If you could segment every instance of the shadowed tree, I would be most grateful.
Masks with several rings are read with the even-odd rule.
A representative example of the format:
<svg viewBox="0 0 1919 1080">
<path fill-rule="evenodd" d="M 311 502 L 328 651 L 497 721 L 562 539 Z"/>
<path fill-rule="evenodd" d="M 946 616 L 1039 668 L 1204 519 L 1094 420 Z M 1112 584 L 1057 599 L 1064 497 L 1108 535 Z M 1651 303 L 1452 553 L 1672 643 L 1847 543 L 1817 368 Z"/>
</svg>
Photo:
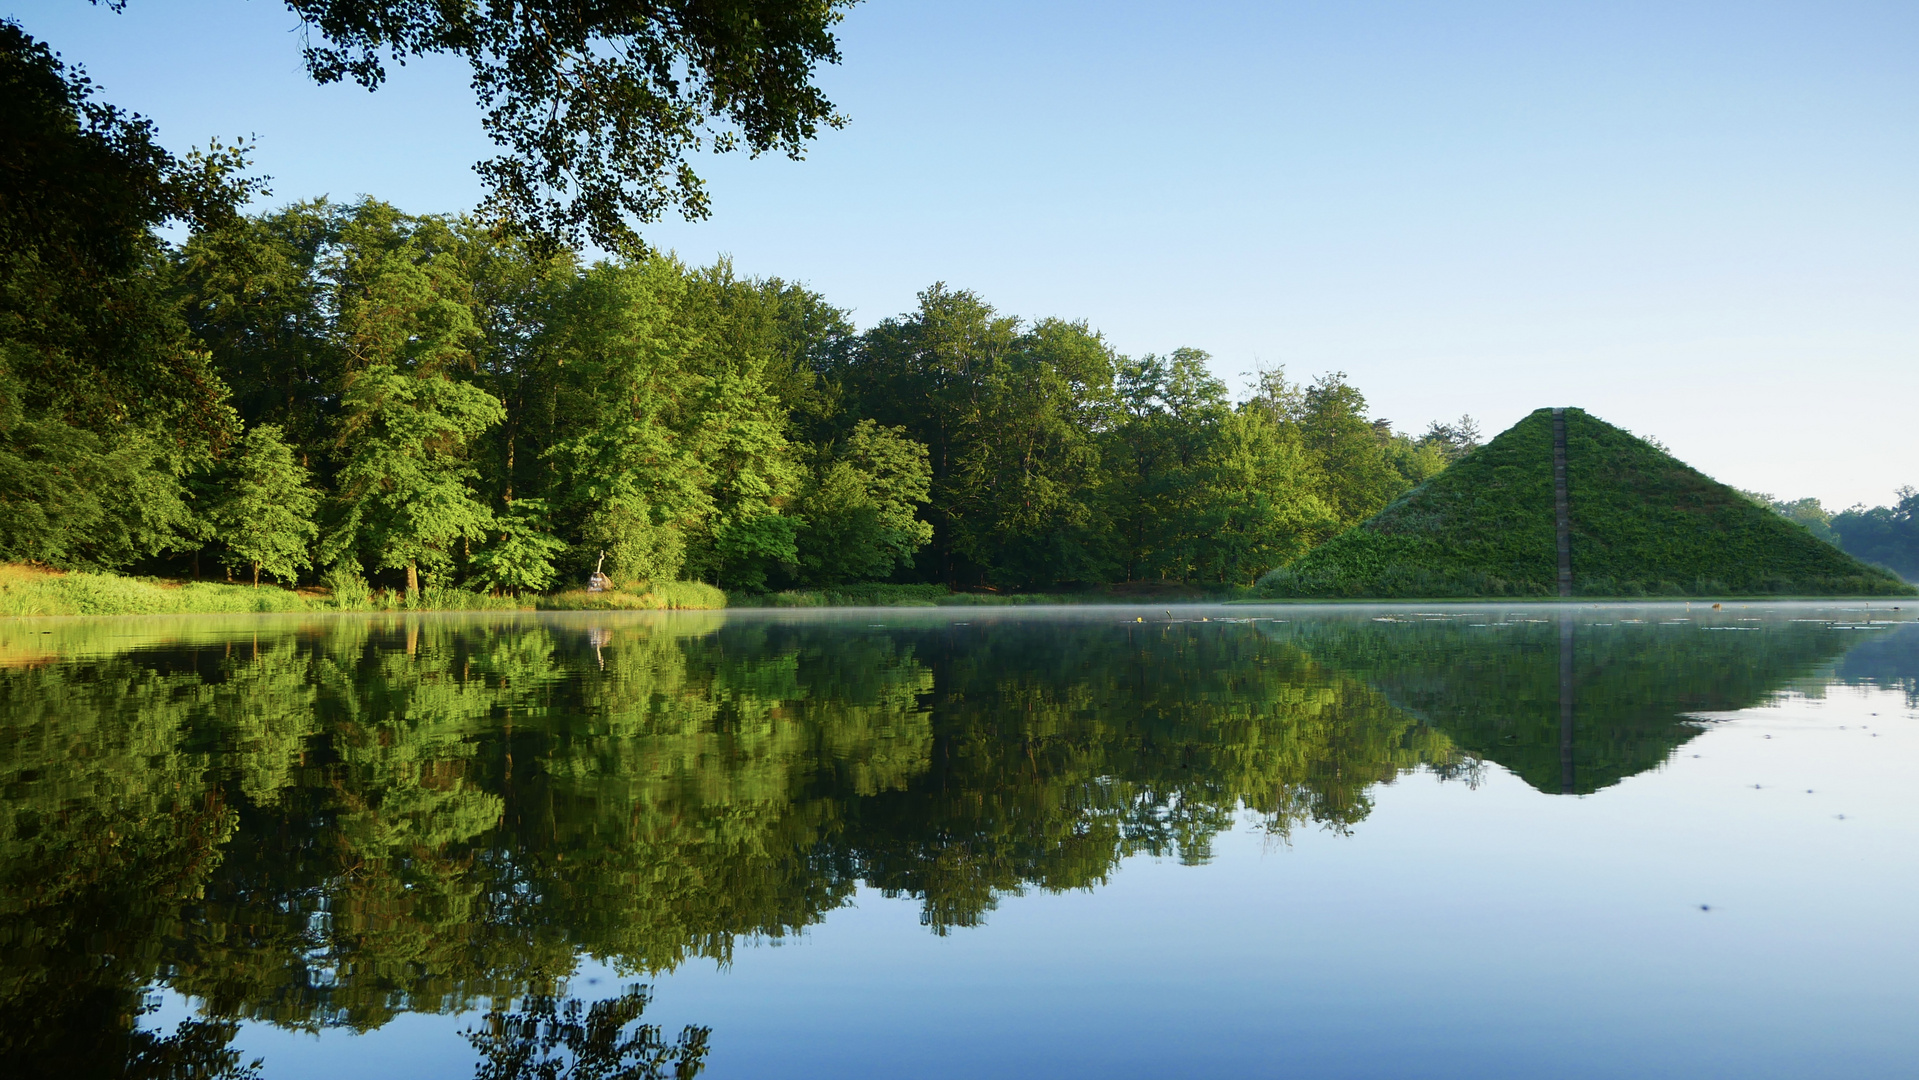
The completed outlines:
<svg viewBox="0 0 1919 1080">
<path fill-rule="evenodd" d="M 930 476 L 925 446 L 905 437 L 903 429 L 881 427 L 870 420 L 861 420 L 839 447 L 832 448 L 819 466 L 802 503 L 803 524 L 798 537 L 800 573 L 808 584 L 833 584 L 885 578 L 896 569 L 909 566 L 916 552 L 932 538 L 932 525 L 917 518 L 916 510 L 927 501 Z"/>
<path fill-rule="evenodd" d="M 10 21 L 0 22 L 0 557 L 75 566 L 115 566 L 186 545 L 194 524 L 183 497 L 181 475 L 206 463 L 236 431 L 225 388 L 181 321 L 169 293 L 161 244 L 152 230 L 171 221 L 209 227 L 228 220 L 235 206 L 262 188 L 238 175 L 246 163 L 241 149 L 219 147 L 177 158 L 158 145 L 151 122 L 96 100 L 92 82 Z"/>
</svg>

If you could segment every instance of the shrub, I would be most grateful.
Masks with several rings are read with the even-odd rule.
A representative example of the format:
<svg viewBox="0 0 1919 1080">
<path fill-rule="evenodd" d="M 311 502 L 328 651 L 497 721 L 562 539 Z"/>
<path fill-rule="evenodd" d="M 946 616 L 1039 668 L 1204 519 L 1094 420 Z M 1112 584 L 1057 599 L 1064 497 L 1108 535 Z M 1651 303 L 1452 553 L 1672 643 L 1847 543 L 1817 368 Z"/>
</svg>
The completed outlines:
<svg viewBox="0 0 1919 1080">
<path fill-rule="evenodd" d="M 364 610 L 372 606 L 372 590 L 357 569 L 347 564 L 333 566 L 322 579 L 324 584 L 330 590 L 332 606 L 339 610 Z"/>
</svg>

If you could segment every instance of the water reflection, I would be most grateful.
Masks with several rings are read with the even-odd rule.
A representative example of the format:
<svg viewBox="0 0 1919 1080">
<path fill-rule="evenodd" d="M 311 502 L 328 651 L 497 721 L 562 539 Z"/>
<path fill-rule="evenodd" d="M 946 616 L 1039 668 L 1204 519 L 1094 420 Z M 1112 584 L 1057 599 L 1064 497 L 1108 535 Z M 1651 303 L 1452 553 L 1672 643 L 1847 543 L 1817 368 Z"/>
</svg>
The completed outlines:
<svg viewBox="0 0 1919 1080">
<path fill-rule="evenodd" d="M 644 987 L 631 987 L 618 997 L 586 1005 L 575 999 L 559 1000 L 544 994 L 528 995 L 515 1011 L 490 1011 L 481 1026 L 464 1033 L 481 1057 L 475 1074 L 478 1080 L 631 1080 L 689 1080 L 703 1071 L 710 1029 L 687 1025 L 673 1042 L 667 1043 L 659 1026 L 636 1023 L 650 1000 Z"/>
<path fill-rule="evenodd" d="M 1554 619 L 1463 614 L 1401 615 L 1269 625 L 1268 633 L 1298 645 L 1316 659 L 1376 688 L 1394 705 L 1421 717 L 1467 754 L 1497 763 L 1542 792 L 1588 794 L 1660 764 L 1705 726 L 1692 714 L 1738 710 L 1759 704 L 1775 691 L 1824 671 L 1856 644 L 1877 652 L 1852 665 L 1857 677 L 1891 683 L 1898 678 L 1886 665 L 1911 661 L 1913 623 L 1850 634 L 1824 619 L 1770 621 L 1725 616 L 1715 620 L 1655 609 L 1624 617 Z"/>
<path fill-rule="evenodd" d="M 564 996 L 581 956 L 633 973 L 664 972 L 695 957 L 725 962 L 740 943 L 791 935 L 845 903 L 861 882 L 916 901 L 933 933 L 979 924 L 1001 899 L 1025 891 L 1094 888 L 1135 853 L 1206 861 L 1214 837 L 1245 814 L 1278 837 L 1308 825 L 1350 831 L 1369 815 L 1372 788 L 1416 767 L 1467 778 L 1491 760 L 1545 792 L 1591 793 L 1658 764 L 1700 728 L 1687 714 L 1740 708 L 1820 669 L 1881 678 L 1912 651 L 1839 659 L 1856 640 L 1818 623 L 1608 623 L 1421 616 L 1123 624 L 1108 616 L 950 620 L 782 620 L 707 617 L 76 621 L 0 629 L 0 1054 L 24 1075 L 245 1075 L 249 1066 L 226 1047 L 238 1019 L 303 1030 L 376 1028 L 400 1013 L 492 1009 L 473 1037 L 483 1076 L 537 1075 L 541 1055 L 596 1053 L 633 1076 L 692 1075 L 704 1060 L 707 1032 L 637 1026 L 644 992 L 587 1007 Z M 138 1023 L 155 984 L 202 1001 L 208 1018 L 159 1035 Z"/>
</svg>

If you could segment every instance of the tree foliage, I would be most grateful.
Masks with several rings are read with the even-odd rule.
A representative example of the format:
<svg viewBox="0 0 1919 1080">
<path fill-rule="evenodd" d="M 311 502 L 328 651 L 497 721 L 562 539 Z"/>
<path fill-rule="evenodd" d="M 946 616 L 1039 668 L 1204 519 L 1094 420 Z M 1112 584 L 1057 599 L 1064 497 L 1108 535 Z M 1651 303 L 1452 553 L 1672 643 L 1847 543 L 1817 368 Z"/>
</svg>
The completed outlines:
<svg viewBox="0 0 1919 1080">
<path fill-rule="evenodd" d="M 84 229 L 17 199 L 6 266 L 13 293 L 0 332 L 0 556 L 75 567 L 198 565 L 202 553 L 288 582 L 306 565 L 326 565 L 340 583 L 465 584 L 504 592 L 542 589 L 602 567 L 621 583 L 695 580 L 737 590 L 849 585 L 877 578 L 1003 589 L 1047 589 L 1125 580 L 1243 585 L 1443 467 L 1464 437 L 1447 430 L 1415 441 L 1366 416 L 1364 398 L 1338 376 L 1298 389 L 1278 376 L 1236 405 L 1194 349 L 1133 362 L 1082 321 L 1005 316 L 975 294 L 936 283 L 912 311 L 857 333 L 846 313 L 806 287 L 650 254 L 585 263 L 578 254 L 465 217 L 411 215 L 378 200 L 304 202 L 249 217 L 230 212 L 253 189 L 231 149 L 177 161 L 153 144 L 149 126 L 90 101 L 91 88 L 20 34 L 13 67 L 42 126 L 75 144 L 72 160 L 130 176 L 109 202 L 134 216 Z M 333 20 L 314 56 L 335 74 L 379 80 L 381 56 L 543 47 L 496 23 L 500 11 L 313 5 L 310 16 Z M 33 229 L 96 249 L 73 292 L 38 263 Z M 185 244 L 162 244 L 153 228 L 182 217 L 195 227 Z M 83 187 L 62 213 L 82 224 L 97 217 Z M 307 484 L 320 495 L 317 539 L 305 529 Z M 693 5 L 659 19 L 712 17 L 721 8 Z"/>
<path fill-rule="evenodd" d="M 473 559 L 473 580 L 484 587 L 514 593 L 544 590 L 552 584 L 556 575 L 554 563 L 566 546 L 547 531 L 547 508 L 544 500 L 520 499 L 493 516 L 492 529 L 497 534 Z"/>
<path fill-rule="evenodd" d="M 586 239 L 607 250 L 639 251 L 634 222 L 651 222 L 671 210 L 696 219 L 708 214 L 707 192 L 688 159 L 700 152 L 782 153 L 797 159 L 822 126 L 839 127 L 844 121 L 813 82 L 817 67 L 840 59 L 832 29 L 850 0 L 495 0 L 456 4 L 379 0 L 286 0 L 305 25 L 307 70 L 320 84 L 350 79 L 371 90 L 386 81 L 388 64 L 428 55 L 453 54 L 468 62 L 485 132 L 504 152 L 475 166 L 489 193 L 483 210 L 490 218 L 547 246 L 574 246 Z"/>
<path fill-rule="evenodd" d="M 206 350 L 190 336 L 170 293 L 170 269 L 154 229 L 173 221 L 208 227 L 230 220 L 236 204 L 261 189 L 243 174 L 244 150 L 218 146 L 180 158 L 158 145 L 150 122 L 97 100 L 93 83 L 11 22 L 0 20 L 0 519 L 0 557 L 83 566 L 122 566 L 146 554 L 183 547 L 196 528 L 181 477 L 208 462 L 234 433 L 227 392 Z"/>
<path fill-rule="evenodd" d="M 917 517 L 918 508 L 927 501 L 931 476 L 925 446 L 906 437 L 903 428 L 883 428 L 870 419 L 859 421 L 843 442 L 823 448 L 801 505 L 802 521 L 797 539 L 799 567 L 810 583 L 826 585 L 881 580 L 910 565 L 914 556 L 933 536 L 933 526 Z"/>
<path fill-rule="evenodd" d="M 265 424 L 255 426 L 240 440 L 230 461 L 225 464 L 222 491 L 224 497 L 214 513 L 214 533 L 226 548 L 230 566 L 250 565 L 255 586 L 262 571 L 289 584 L 295 580 L 298 570 L 312 565 L 309 552 L 317 533 L 314 516 L 318 504 L 317 495 L 308 485 L 308 470 L 298 464 L 277 425 Z"/>
<path fill-rule="evenodd" d="M 1831 517 L 1830 528 L 1838 543 L 1849 553 L 1865 561 L 1886 567 L 1902 575 L 1909 581 L 1919 581 L 1919 490 L 1908 484 L 1894 492 L 1898 499 L 1890 506 L 1871 507 L 1856 506 Z"/>
<path fill-rule="evenodd" d="M 364 555 L 376 569 L 405 569 L 408 593 L 417 593 L 422 564 L 430 571 L 444 570 L 452 561 L 455 542 L 483 539 L 493 516 L 468 484 L 477 474 L 470 462 L 470 444 L 503 416 L 498 401 L 475 386 L 432 374 L 405 372 L 383 362 L 355 373 L 346 388 L 342 421 L 345 462 L 338 475 L 338 518 L 322 550 L 327 563 L 357 563 Z"/>
</svg>

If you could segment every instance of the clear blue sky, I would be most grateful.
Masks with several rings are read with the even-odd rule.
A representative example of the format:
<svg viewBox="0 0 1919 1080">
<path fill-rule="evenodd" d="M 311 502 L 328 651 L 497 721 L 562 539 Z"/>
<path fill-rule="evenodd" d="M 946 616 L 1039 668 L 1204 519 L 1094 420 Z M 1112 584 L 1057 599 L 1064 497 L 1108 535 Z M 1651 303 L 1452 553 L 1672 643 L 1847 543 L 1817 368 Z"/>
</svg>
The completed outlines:
<svg viewBox="0 0 1919 1080">
<path fill-rule="evenodd" d="M 1895 485 L 1919 482 L 1919 4 L 1890 2 L 1298 3 L 867 2 L 843 23 L 844 63 L 822 79 L 852 124 L 822 137 L 805 161 L 708 161 L 714 218 L 652 227 L 650 239 L 696 262 L 729 253 L 743 272 L 804 280 L 867 324 L 912 307 L 915 293 L 936 280 L 975 290 L 1007 313 L 1085 318 L 1127 353 L 1203 347 L 1229 383 L 1260 365 L 1283 364 L 1295 378 L 1344 369 L 1381 414 L 1407 430 L 1469 411 L 1495 432 L 1541 404 L 1575 404 L 1668 444 L 1683 458 L 1730 483 L 1840 505 L 1889 502 Z M 276 199 L 372 194 L 417 212 L 462 211 L 477 200 L 471 162 L 487 154 L 461 64 L 435 61 L 400 69 L 381 92 L 311 85 L 300 66 L 297 23 L 276 0 L 132 0 L 122 16 L 77 0 L 11 0 L 10 13 L 105 85 L 107 99 L 153 116 L 171 147 L 254 132 Z"/>
</svg>

